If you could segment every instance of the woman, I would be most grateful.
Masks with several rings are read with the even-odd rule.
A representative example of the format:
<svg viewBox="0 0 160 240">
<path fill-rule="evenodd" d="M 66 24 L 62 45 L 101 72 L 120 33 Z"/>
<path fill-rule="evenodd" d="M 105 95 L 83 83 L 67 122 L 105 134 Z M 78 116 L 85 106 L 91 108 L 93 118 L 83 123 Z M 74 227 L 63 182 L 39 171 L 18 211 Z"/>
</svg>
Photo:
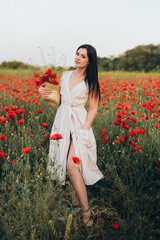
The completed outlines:
<svg viewBox="0 0 160 240">
<path fill-rule="evenodd" d="M 63 139 L 58 140 L 60 141 L 51 140 L 49 150 L 49 163 L 48 168 L 53 174 L 53 178 L 57 178 L 54 175 L 55 172 L 62 184 L 65 184 L 66 176 L 66 170 L 67 170 L 76 194 L 76 200 L 74 204 L 76 206 L 82 205 L 83 211 L 83 221 L 86 226 L 93 226 L 93 216 L 94 214 L 89 208 L 87 193 L 85 185 L 91 185 L 103 178 L 103 175 L 98 168 L 96 164 L 97 160 L 96 143 L 93 131 L 91 126 L 96 116 L 98 106 L 98 102 L 100 99 L 100 90 L 98 81 L 97 60 L 97 56 L 95 48 L 87 43 L 79 47 L 76 52 L 75 61 L 76 70 L 63 72 L 60 83 L 61 103 L 56 114 L 51 132 L 51 136 L 57 133 L 62 134 Z M 51 90 L 46 88 L 41 87 L 41 92 L 42 96 L 46 96 L 51 93 Z M 78 157 L 81 161 L 81 162 L 77 169 L 72 157 Z M 89 99 L 89 108 L 88 113 L 84 106 Z"/>
</svg>

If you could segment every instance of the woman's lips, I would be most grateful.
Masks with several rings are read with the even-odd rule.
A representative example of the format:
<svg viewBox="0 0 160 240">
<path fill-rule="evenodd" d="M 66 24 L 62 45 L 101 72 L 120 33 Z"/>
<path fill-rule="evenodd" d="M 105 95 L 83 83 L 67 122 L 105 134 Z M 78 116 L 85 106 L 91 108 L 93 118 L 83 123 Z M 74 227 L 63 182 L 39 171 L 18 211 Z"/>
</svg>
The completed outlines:
<svg viewBox="0 0 160 240">
<path fill-rule="evenodd" d="M 77 65 L 78 64 L 81 63 L 76 61 Z"/>
</svg>

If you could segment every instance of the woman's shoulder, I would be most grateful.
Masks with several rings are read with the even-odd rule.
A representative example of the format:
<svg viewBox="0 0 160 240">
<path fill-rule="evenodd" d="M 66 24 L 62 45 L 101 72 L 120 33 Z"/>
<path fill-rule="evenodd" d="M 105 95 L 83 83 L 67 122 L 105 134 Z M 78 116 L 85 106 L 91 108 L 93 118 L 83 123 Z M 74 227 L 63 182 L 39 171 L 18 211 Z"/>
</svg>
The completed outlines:
<svg viewBox="0 0 160 240">
<path fill-rule="evenodd" d="M 68 72 L 69 73 L 71 71 L 64 71 L 61 76 L 60 82 L 60 86 L 61 84 L 65 78 L 64 79 L 65 74 L 66 76 Z"/>
</svg>

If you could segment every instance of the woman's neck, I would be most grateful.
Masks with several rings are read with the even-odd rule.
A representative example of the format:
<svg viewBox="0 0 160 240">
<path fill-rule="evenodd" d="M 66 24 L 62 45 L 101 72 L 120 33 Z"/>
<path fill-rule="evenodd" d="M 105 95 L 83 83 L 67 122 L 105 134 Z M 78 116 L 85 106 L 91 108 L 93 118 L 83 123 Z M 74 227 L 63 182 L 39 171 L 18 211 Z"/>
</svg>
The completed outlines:
<svg viewBox="0 0 160 240">
<path fill-rule="evenodd" d="M 76 71 L 76 75 L 78 76 L 82 76 L 86 74 L 85 70 L 87 69 L 85 68 L 86 69 L 82 68 L 77 68 Z"/>
</svg>

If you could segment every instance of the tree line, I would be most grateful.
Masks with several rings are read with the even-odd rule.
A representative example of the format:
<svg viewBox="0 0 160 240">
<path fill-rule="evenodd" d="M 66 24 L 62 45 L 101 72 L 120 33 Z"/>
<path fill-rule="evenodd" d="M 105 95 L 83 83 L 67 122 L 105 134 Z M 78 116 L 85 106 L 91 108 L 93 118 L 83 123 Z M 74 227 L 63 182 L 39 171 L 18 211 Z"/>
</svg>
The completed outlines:
<svg viewBox="0 0 160 240">
<path fill-rule="evenodd" d="M 158 45 L 148 44 L 150 45 L 140 45 L 130 50 L 128 50 L 124 53 L 123 54 L 118 56 L 119 57 L 109 58 L 106 57 L 102 58 L 98 57 L 98 70 L 101 71 L 119 70 L 126 71 L 142 71 L 146 72 L 153 71 L 160 71 L 160 44 Z"/>
<path fill-rule="evenodd" d="M 140 45 L 130 50 L 128 50 L 122 54 L 117 57 L 109 57 L 111 58 L 103 57 L 104 58 L 99 57 L 97 58 L 98 66 L 98 70 L 101 71 L 114 71 L 118 70 L 125 71 L 142 71 L 146 72 L 153 71 L 160 71 L 160 44 L 158 45 L 148 44 L 150 45 Z M 10 68 L 15 69 L 19 68 L 24 69 L 29 69 L 33 68 L 37 69 L 38 68 L 31 65 L 16 61 L 10 61 L 8 62 L 4 61 L 0 64 L 0 68 Z M 71 69 L 76 68 L 72 66 L 68 68 Z M 61 68 L 63 67 L 59 67 L 57 68 Z"/>
</svg>

